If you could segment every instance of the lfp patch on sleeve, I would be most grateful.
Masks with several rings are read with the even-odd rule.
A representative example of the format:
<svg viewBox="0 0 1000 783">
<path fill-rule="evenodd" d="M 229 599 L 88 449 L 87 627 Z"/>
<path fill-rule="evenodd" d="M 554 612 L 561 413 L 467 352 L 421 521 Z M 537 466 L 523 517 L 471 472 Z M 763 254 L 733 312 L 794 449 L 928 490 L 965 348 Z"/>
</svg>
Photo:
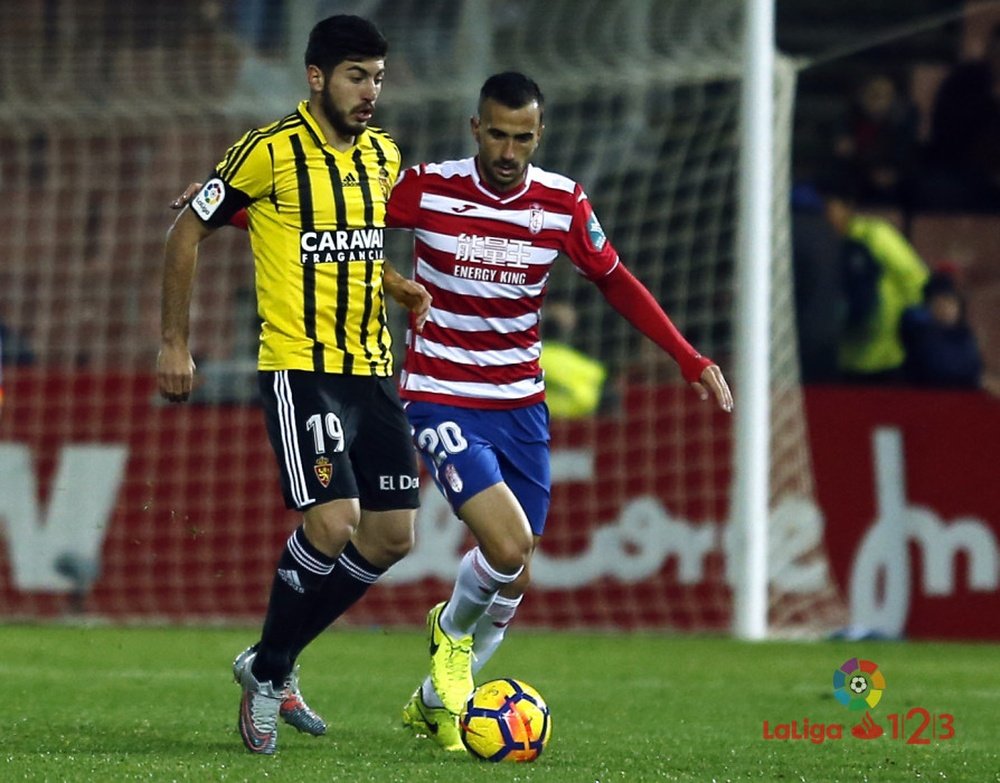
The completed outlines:
<svg viewBox="0 0 1000 783">
<path fill-rule="evenodd" d="M 207 221 L 214 214 L 225 198 L 225 186 L 221 179 L 212 177 L 190 203 L 193 210 L 203 219 Z"/>
<path fill-rule="evenodd" d="M 590 240 L 596 250 L 602 250 L 607 240 L 604 231 L 595 214 L 592 213 L 589 219 L 587 227 Z"/>
</svg>

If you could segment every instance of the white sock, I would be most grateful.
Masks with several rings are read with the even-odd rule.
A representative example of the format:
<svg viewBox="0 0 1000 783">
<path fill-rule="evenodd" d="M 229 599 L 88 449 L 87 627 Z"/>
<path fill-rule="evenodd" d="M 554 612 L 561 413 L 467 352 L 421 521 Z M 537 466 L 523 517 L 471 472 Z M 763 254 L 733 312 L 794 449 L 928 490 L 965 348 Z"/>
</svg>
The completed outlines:
<svg viewBox="0 0 1000 783">
<path fill-rule="evenodd" d="M 473 660 L 472 669 L 475 676 L 493 655 L 503 640 L 507 629 L 523 597 L 509 598 L 498 595 L 477 623 L 474 632 Z"/>
<path fill-rule="evenodd" d="M 484 614 L 477 623 L 474 631 L 473 664 L 473 673 L 477 674 L 496 651 L 503 640 L 507 629 L 523 597 L 507 598 L 497 595 Z M 434 688 L 429 675 L 422 684 L 422 697 L 425 704 L 433 708 L 443 708 L 443 703 Z"/>
<path fill-rule="evenodd" d="M 440 624 L 445 633 L 454 638 L 472 634 L 477 623 L 494 600 L 499 589 L 504 585 L 514 581 L 522 569 L 512 574 L 503 574 L 492 568 L 478 546 L 466 553 L 461 562 L 452 595 L 440 617 Z"/>
</svg>

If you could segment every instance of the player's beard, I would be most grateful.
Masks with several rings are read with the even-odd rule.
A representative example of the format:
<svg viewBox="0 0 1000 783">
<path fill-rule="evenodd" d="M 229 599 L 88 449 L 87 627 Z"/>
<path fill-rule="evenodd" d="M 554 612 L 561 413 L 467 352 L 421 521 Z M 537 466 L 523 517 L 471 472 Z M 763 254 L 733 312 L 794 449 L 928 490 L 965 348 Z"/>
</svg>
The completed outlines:
<svg viewBox="0 0 1000 783">
<path fill-rule="evenodd" d="M 503 161 L 498 158 L 488 162 L 488 183 L 497 190 L 504 191 L 518 186 L 523 180 L 527 166 L 516 161 L 508 163 L 506 168 L 501 168 Z"/>
<path fill-rule="evenodd" d="M 323 91 L 321 99 L 321 107 L 327 119 L 338 135 L 345 138 L 359 135 L 367 129 L 367 122 L 351 122 L 348 118 L 348 112 L 340 110 L 334 103 L 328 92 Z"/>
</svg>

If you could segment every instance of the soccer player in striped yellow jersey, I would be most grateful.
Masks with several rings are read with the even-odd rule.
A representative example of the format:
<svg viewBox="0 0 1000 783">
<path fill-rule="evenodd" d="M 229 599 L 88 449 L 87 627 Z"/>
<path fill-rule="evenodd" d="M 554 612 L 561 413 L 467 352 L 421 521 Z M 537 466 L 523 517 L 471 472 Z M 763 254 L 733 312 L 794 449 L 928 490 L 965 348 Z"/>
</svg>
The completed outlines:
<svg viewBox="0 0 1000 783">
<path fill-rule="evenodd" d="M 338 15 L 319 22 L 310 33 L 305 59 L 309 97 L 286 117 L 248 132 L 233 145 L 169 230 L 165 251 L 158 378 L 161 395 L 175 403 L 188 399 L 195 369 L 188 345 L 190 304 L 199 243 L 245 209 L 253 256 L 260 319 L 259 384 L 269 437 L 275 452 L 286 506 L 303 511 L 302 524 L 290 535 L 277 563 L 261 638 L 233 661 L 234 676 L 243 689 L 238 722 L 244 744 L 250 752 L 271 754 L 276 748 L 278 717 L 312 735 L 325 733 L 325 722 L 301 700 L 294 661 L 303 647 L 364 594 L 383 572 L 407 553 L 412 545 L 414 512 L 418 504 L 418 472 L 408 424 L 393 379 L 383 277 L 386 200 L 401 165 L 398 147 L 386 133 L 369 126 L 384 78 L 387 43 L 373 23 L 356 16 Z M 430 299 L 421 285 L 394 275 L 392 296 L 421 310 Z M 262 520 L 246 519 L 238 522 L 257 526 Z"/>
</svg>

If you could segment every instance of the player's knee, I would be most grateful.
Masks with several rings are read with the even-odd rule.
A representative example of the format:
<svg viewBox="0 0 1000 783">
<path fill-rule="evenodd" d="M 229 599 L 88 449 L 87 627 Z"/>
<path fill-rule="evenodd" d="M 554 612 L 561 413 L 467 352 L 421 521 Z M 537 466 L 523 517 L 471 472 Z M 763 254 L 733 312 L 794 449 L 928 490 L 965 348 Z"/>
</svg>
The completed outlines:
<svg viewBox="0 0 1000 783">
<path fill-rule="evenodd" d="M 405 514 L 397 513 L 364 516 L 355 536 L 354 541 L 360 552 L 374 565 L 380 568 L 388 568 L 406 556 L 414 547 L 414 514 L 410 512 Z"/>
<path fill-rule="evenodd" d="M 344 523 L 330 523 L 319 526 L 316 532 L 315 537 L 307 534 L 311 542 L 321 551 L 330 556 L 335 556 L 341 552 L 351 538 L 354 529 L 352 525 Z"/>
<path fill-rule="evenodd" d="M 381 542 L 381 550 L 384 563 L 394 563 L 404 558 L 412 549 L 414 545 L 414 536 L 412 527 L 405 530 L 395 530 L 386 535 Z"/>
<path fill-rule="evenodd" d="M 532 540 L 530 536 L 511 535 L 489 545 L 488 549 L 480 546 L 489 565 L 500 573 L 513 574 L 524 569 L 530 558 L 532 547 Z"/>
<path fill-rule="evenodd" d="M 310 543 L 322 552 L 330 556 L 337 556 L 351 538 L 357 526 L 357 520 L 342 515 L 324 514 L 320 513 L 314 514 L 307 514 L 303 526 L 306 536 Z"/>
<path fill-rule="evenodd" d="M 501 594 L 508 598 L 517 598 L 523 595 L 527 590 L 531 582 L 530 563 L 527 563 L 515 579 L 501 590 Z"/>
</svg>

